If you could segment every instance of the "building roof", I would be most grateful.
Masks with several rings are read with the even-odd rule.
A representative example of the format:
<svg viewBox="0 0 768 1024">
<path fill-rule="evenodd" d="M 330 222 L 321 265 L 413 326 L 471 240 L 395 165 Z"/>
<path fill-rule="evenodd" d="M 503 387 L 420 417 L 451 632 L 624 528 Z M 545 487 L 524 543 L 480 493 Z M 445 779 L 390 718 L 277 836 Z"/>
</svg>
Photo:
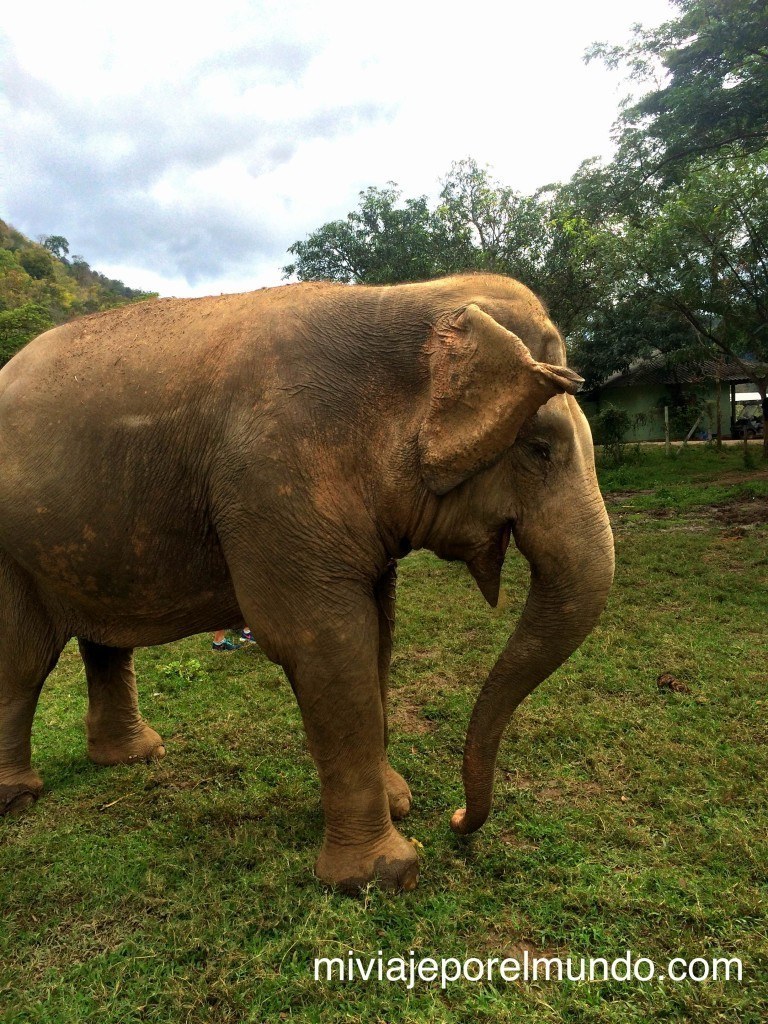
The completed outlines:
<svg viewBox="0 0 768 1024">
<path fill-rule="evenodd" d="M 734 384 L 750 383 L 753 378 L 746 376 L 742 365 L 724 358 L 705 357 L 695 361 L 683 362 L 670 362 L 662 352 L 647 359 L 638 360 L 631 364 L 628 370 L 612 374 L 599 388 L 681 384 L 696 384 L 713 381 L 718 378 L 725 383 Z M 747 365 L 754 364 L 756 371 L 758 365 L 749 360 L 743 360 Z"/>
</svg>

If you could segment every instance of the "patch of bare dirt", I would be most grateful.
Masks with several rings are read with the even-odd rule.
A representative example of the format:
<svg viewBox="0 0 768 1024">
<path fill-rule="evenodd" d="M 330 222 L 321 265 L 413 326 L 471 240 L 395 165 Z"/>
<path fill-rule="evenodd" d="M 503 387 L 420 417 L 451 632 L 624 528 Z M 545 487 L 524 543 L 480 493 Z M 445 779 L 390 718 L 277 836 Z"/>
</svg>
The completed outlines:
<svg viewBox="0 0 768 1024">
<path fill-rule="evenodd" d="M 573 779 L 546 780 L 536 779 L 523 773 L 503 771 L 502 774 L 511 787 L 520 790 L 530 792 L 538 802 L 571 803 L 603 795 L 603 787 L 596 782 Z"/>
<path fill-rule="evenodd" d="M 419 661 L 439 661 L 442 656 L 442 651 L 437 648 L 421 649 L 415 648 L 410 651 L 409 656 L 412 660 Z"/>
<path fill-rule="evenodd" d="M 616 504 L 639 495 L 654 493 L 654 488 L 647 489 L 642 489 L 614 491 L 602 495 L 607 505 Z"/>
<path fill-rule="evenodd" d="M 472 947 L 474 955 L 481 955 L 486 954 L 496 956 L 502 959 L 509 958 L 516 959 L 521 965 L 527 960 L 530 964 L 534 959 L 558 957 L 563 952 L 555 948 L 540 947 L 527 937 L 510 935 L 511 930 L 519 928 L 519 923 L 516 927 L 511 924 L 502 923 L 490 927 L 483 937 L 477 937 L 473 939 Z"/>
<path fill-rule="evenodd" d="M 702 510 L 712 518 L 725 526 L 748 526 L 768 523 L 768 496 L 756 496 L 749 498 L 741 498 L 722 503 L 707 506 Z"/>
<path fill-rule="evenodd" d="M 500 835 L 500 839 L 503 844 L 515 850 L 522 852 L 533 852 L 539 849 L 538 845 L 520 838 L 514 831 L 509 832 L 505 832 Z"/>
<path fill-rule="evenodd" d="M 722 528 L 725 536 L 736 538 L 745 536 L 750 528 L 768 524 L 768 496 L 757 495 L 738 497 L 681 511 L 668 507 L 645 509 L 630 508 L 624 509 L 609 506 L 611 524 L 620 528 L 629 525 L 641 523 L 643 519 L 660 520 L 675 520 L 675 525 L 670 528 L 694 530 L 706 529 L 707 524 L 714 523 Z"/>
<path fill-rule="evenodd" d="M 747 474 L 739 471 L 734 471 L 717 477 L 717 483 L 728 484 L 732 484 L 747 483 L 759 479 L 768 479 L 768 469 L 761 469 L 752 471 Z"/>
<path fill-rule="evenodd" d="M 537 947 L 530 941 L 526 939 L 519 939 L 504 950 L 504 957 L 513 958 L 521 964 L 525 961 L 526 954 L 528 955 L 529 961 L 535 958 L 549 958 L 557 956 L 557 951 L 553 949 L 541 949 Z"/>
<path fill-rule="evenodd" d="M 646 515 L 647 515 L 651 518 L 658 519 L 667 519 L 675 517 L 677 513 L 672 508 L 666 507 L 659 507 L 661 508 L 656 508 L 644 510 Z"/>
<path fill-rule="evenodd" d="M 405 699 L 399 698 L 395 700 L 390 700 L 388 711 L 389 725 L 402 733 L 408 734 L 423 735 L 433 731 L 436 724 L 423 716 L 421 708 Z"/>
</svg>

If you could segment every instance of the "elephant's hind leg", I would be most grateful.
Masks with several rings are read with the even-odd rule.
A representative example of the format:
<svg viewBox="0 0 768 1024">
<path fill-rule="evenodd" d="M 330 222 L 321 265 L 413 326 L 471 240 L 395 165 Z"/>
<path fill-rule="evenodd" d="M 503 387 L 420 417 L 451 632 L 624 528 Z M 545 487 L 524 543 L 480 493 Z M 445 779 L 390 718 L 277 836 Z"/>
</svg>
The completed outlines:
<svg viewBox="0 0 768 1024">
<path fill-rule="evenodd" d="M 378 668 L 380 693 L 385 729 L 385 750 L 388 746 L 389 739 L 388 716 L 388 685 L 395 620 L 396 596 L 396 564 L 391 562 L 375 587 L 379 626 Z M 384 769 L 384 780 L 388 798 L 390 813 L 393 820 L 401 820 L 409 813 L 412 803 L 412 794 L 407 782 L 391 765 L 387 757 Z"/>
<path fill-rule="evenodd" d="M 88 688 L 89 708 L 86 720 L 89 758 L 96 764 L 107 765 L 147 761 L 164 756 L 165 750 L 161 736 L 143 720 L 139 712 L 136 682 L 133 664 L 133 651 L 129 648 L 114 648 L 79 639 L 78 643 L 85 666 Z"/>
<path fill-rule="evenodd" d="M 40 692 L 46 678 L 55 665 L 67 638 L 58 636 L 45 610 L 39 602 L 29 582 L 15 565 L 2 556 L 0 560 L 0 816 L 14 814 L 23 810 L 35 802 L 43 788 L 42 780 L 31 766 L 31 728 Z"/>
</svg>

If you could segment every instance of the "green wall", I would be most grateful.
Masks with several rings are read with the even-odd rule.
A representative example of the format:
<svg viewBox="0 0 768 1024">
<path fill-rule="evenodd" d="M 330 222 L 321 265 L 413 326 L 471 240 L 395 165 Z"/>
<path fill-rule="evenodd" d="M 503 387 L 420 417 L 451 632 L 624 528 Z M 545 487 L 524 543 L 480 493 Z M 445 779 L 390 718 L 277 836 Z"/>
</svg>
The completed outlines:
<svg viewBox="0 0 768 1024">
<path fill-rule="evenodd" d="M 626 439 L 630 441 L 650 441 L 665 440 L 663 405 L 671 401 L 670 388 L 663 385 L 602 388 L 595 400 L 581 402 L 582 407 L 588 418 L 592 418 L 608 405 L 626 411 L 631 418 L 643 413 L 647 421 L 631 429 Z M 703 428 L 714 434 L 716 430 L 716 411 L 717 389 L 713 381 L 710 385 L 697 385 L 694 390 L 696 395 L 707 403 L 709 407 L 697 429 L 697 434 Z M 730 386 L 724 383 L 721 387 L 721 425 L 724 438 L 730 436 Z M 695 418 L 694 414 L 685 425 L 671 422 L 671 437 L 678 440 L 684 438 L 692 426 Z"/>
</svg>

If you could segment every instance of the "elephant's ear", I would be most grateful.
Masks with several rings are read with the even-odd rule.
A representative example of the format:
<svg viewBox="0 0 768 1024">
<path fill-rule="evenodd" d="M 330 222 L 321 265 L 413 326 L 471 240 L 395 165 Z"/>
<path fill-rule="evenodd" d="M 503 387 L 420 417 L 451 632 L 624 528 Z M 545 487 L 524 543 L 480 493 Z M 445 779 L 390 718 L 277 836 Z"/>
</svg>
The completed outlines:
<svg viewBox="0 0 768 1024">
<path fill-rule="evenodd" d="M 428 411 L 419 433 L 419 448 L 423 480 L 435 494 L 444 494 L 493 461 L 513 444 L 521 426 L 547 400 L 558 393 L 578 391 L 584 380 L 566 367 L 537 362 L 521 339 L 503 327 L 473 303 L 437 323 L 427 346 L 431 379 L 431 391 Z"/>
</svg>

